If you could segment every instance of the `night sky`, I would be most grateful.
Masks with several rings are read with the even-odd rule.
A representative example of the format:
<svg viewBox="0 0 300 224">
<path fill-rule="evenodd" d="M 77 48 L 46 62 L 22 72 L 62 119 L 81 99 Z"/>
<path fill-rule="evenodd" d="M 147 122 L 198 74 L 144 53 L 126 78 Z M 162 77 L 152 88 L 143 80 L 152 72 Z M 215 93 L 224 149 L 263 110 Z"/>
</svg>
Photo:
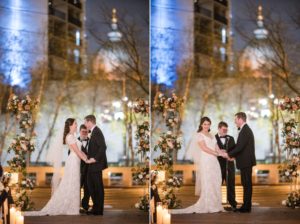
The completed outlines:
<svg viewBox="0 0 300 224">
<path fill-rule="evenodd" d="M 103 23 L 104 21 L 103 16 L 101 11 L 101 7 L 108 8 L 110 16 L 112 8 L 117 8 L 117 13 L 124 13 L 128 16 L 126 18 L 129 20 L 134 20 L 135 23 L 139 24 L 143 31 L 145 37 L 145 41 L 148 46 L 149 34 L 149 27 L 145 26 L 145 19 L 149 19 L 149 0 L 87 0 L 86 4 L 87 34 L 88 50 L 88 54 L 93 54 L 98 51 L 100 47 L 97 43 L 93 37 L 89 32 L 89 29 L 93 28 L 98 32 L 96 33 L 100 35 L 105 38 L 107 34 L 110 30 L 110 27 Z"/>
<path fill-rule="evenodd" d="M 247 4 L 255 4 L 257 9 L 257 5 L 261 4 L 263 8 L 263 13 L 268 11 L 271 12 L 272 18 L 281 17 L 284 22 L 288 25 L 291 24 L 291 15 L 293 15 L 300 10 L 300 0 L 232 0 L 232 26 L 233 30 L 234 46 L 233 44 L 234 50 L 240 51 L 245 45 L 244 41 L 235 30 L 235 26 L 243 26 L 249 35 L 252 35 L 253 31 L 256 27 L 249 19 L 249 9 Z M 293 26 L 290 26 L 290 34 L 300 38 L 300 31 L 295 29 Z"/>
<path fill-rule="evenodd" d="M 99 34 L 105 36 L 110 29 L 106 24 L 103 24 L 103 16 L 100 9 L 101 6 L 105 6 L 110 10 L 114 7 L 121 12 L 125 12 L 133 19 L 143 27 L 146 35 L 148 30 L 141 18 L 149 17 L 149 0 L 87 0 L 86 5 L 87 29 L 88 50 L 88 54 L 94 54 L 100 47 L 89 32 L 92 23 L 95 30 L 95 26 Z M 261 4 L 265 13 L 268 10 L 272 12 L 273 17 L 281 16 L 288 24 L 290 21 L 290 15 L 291 15 L 300 10 L 300 0 L 231 0 L 232 8 L 232 26 L 234 42 L 234 50 L 241 50 L 245 45 L 244 41 L 235 30 L 235 26 L 243 26 L 249 35 L 252 35 L 253 29 L 255 29 L 255 24 L 249 20 L 249 10 L 247 7 L 248 2 L 257 6 Z M 292 35 L 300 35 L 299 30 L 291 30 Z M 145 34 L 145 40 L 148 39 Z"/>
</svg>

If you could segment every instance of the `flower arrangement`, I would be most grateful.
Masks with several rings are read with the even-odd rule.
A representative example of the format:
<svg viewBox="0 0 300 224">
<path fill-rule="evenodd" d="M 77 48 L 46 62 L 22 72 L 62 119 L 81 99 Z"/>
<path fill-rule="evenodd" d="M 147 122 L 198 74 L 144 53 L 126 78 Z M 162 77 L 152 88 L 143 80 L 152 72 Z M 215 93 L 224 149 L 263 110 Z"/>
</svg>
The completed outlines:
<svg viewBox="0 0 300 224">
<path fill-rule="evenodd" d="M 296 119 L 290 119 L 289 121 L 285 122 L 284 122 L 282 130 L 282 133 L 283 137 L 293 132 L 294 132 L 297 127 L 297 123 L 298 124 L 295 120 Z"/>
<path fill-rule="evenodd" d="M 133 104 L 133 113 L 138 114 L 144 115 L 138 117 L 140 121 L 137 121 L 137 129 L 135 135 L 135 139 L 137 140 L 137 144 L 135 148 L 136 150 L 136 154 L 140 154 L 140 161 L 142 165 L 137 166 L 137 167 L 132 169 L 133 180 L 136 184 L 143 185 L 148 189 L 149 176 L 150 178 L 149 169 L 149 158 L 148 154 L 150 150 L 150 134 L 149 113 L 150 109 L 149 108 L 149 102 L 141 98 L 138 98 Z M 135 204 L 135 208 L 137 208 L 144 211 L 148 211 L 149 207 L 149 194 L 145 194 L 141 197 L 139 202 Z"/>
<path fill-rule="evenodd" d="M 300 96 L 294 97 L 296 98 L 291 98 L 286 96 L 283 101 L 279 106 L 281 110 L 291 112 L 293 113 L 299 111 L 300 109 Z"/>
<path fill-rule="evenodd" d="M 135 204 L 135 208 L 137 208 L 146 212 L 150 211 L 149 210 L 149 194 L 147 194 L 140 198 L 140 201 Z"/>
<path fill-rule="evenodd" d="M 9 173 L 3 173 L 5 174 L 1 177 L 0 184 L 0 195 L 1 193 L 1 192 L 5 191 L 8 192 L 10 190 L 8 186 L 11 179 L 11 174 Z"/>
<path fill-rule="evenodd" d="M 18 117 L 22 118 L 18 120 L 20 120 L 19 123 L 20 129 L 27 129 L 31 127 L 32 127 L 33 123 L 31 116 L 27 113 L 24 113 L 22 112 L 21 116 Z"/>
<path fill-rule="evenodd" d="M 282 205 L 286 205 L 285 206 L 293 208 L 300 207 L 300 189 L 298 189 L 298 190 L 290 192 L 288 195 L 287 199 L 282 201 Z"/>
<path fill-rule="evenodd" d="M 144 121 L 142 124 L 137 126 L 136 139 L 144 137 L 149 137 L 150 133 L 150 126 L 148 121 Z"/>
<path fill-rule="evenodd" d="M 26 189 L 33 190 L 35 186 L 36 182 L 35 184 L 35 181 L 29 178 L 26 178 L 22 180 L 21 183 L 21 187 Z"/>
<path fill-rule="evenodd" d="M 166 186 L 177 188 L 180 188 L 182 184 L 182 178 L 178 178 L 177 176 L 172 176 L 168 178 L 166 182 Z"/>
<path fill-rule="evenodd" d="M 294 177 L 298 177 L 300 175 L 297 172 L 297 165 L 295 164 L 288 164 L 284 166 L 279 166 L 279 170 L 280 178 L 285 182 L 292 182 L 292 180 Z"/>
<path fill-rule="evenodd" d="M 27 95 L 24 99 L 20 99 L 17 95 L 12 94 L 9 99 L 8 103 L 7 108 L 10 113 L 15 116 L 16 120 L 19 121 L 19 127 L 22 133 L 14 138 L 8 149 L 8 153 L 14 152 L 13 158 L 7 162 L 10 167 L 10 171 L 21 173 L 26 178 L 26 156 L 35 150 L 35 142 L 33 138 L 27 136 L 36 136 L 32 129 L 34 123 L 33 114 L 39 104 L 39 100 L 33 100 Z M 33 205 L 27 193 L 26 189 L 33 190 L 35 183 L 28 179 L 22 179 L 16 186 L 16 195 L 15 204 L 20 207 L 22 211 L 31 209 Z"/>
<path fill-rule="evenodd" d="M 173 161 L 171 156 L 165 153 L 161 153 L 158 157 L 154 159 L 154 161 L 156 164 L 158 169 L 160 170 L 164 170 L 168 169 L 173 165 Z"/>
<path fill-rule="evenodd" d="M 148 116 L 149 114 L 149 105 L 148 101 L 143 100 L 145 99 L 139 98 L 138 98 L 134 104 L 134 107 L 133 108 L 135 113 L 140 113 L 145 116 Z"/>
<path fill-rule="evenodd" d="M 160 150 L 165 153 L 169 153 L 173 151 L 174 150 L 180 150 L 181 148 L 182 142 L 182 138 L 175 135 L 170 131 L 166 132 L 168 133 L 162 133 L 162 134 L 158 140 L 157 144 L 154 148 L 154 151 L 157 151 L 159 147 Z"/>
<path fill-rule="evenodd" d="M 150 134 L 150 128 L 149 123 L 148 121 L 144 121 L 142 124 L 137 126 L 136 137 L 137 141 L 138 139 L 137 148 L 137 154 L 142 153 L 144 154 L 150 151 L 150 140 L 149 142 Z"/>
<path fill-rule="evenodd" d="M 20 133 L 22 134 L 16 136 L 12 141 L 8 149 L 9 154 L 12 151 L 14 151 L 16 155 L 22 155 L 27 153 L 25 152 L 33 152 L 35 149 L 35 145 L 34 147 L 35 142 L 34 140 L 27 137 L 26 136 L 24 133 Z"/>
<path fill-rule="evenodd" d="M 33 100 L 29 97 L 31 96 L 26 95 L 25 99 L 21 99 L 17 96 L 14 94 L 12 94 L 9 99 L 7 107 L 8 111 L 16 115 L 20 113 L 21 112 L 25 113 L 31 111 L 32 111 L 36 108 L 39 103 L 39 101 L 37 100 Z"/>
<path fill-rule="evenodd" d="M 166 185 L 164 185 L 162 189 L 162 192 L 163 198 L 161 199 L 163 204 L 167 204 L 168 206 L 168 208 L 176 208 L 180 207 L 181 201 L 176 197 L 175 190 L 177 190 L 176 188 L 170 187 Z"/>
<path fill-rule="evenodd" d="M 170 128 L 173 128 L 177 126 L 179 122 L 179 118 L 176 115 L 174 111 L 170 111 L 166 113 L 165 118 L 166 126 Z"/>
<path fill-rule="evenodd" d="M 7 161 L 8 165 L 9 165 L 11 170 L 14 172 L 18 172 L 23 173 L 26 167 L 26 162 L 24 157 L 17 154 L 11 159 L 12 160 Z"/>
<path fill-rule="evenodd" d="M 292 133 L 289 133 L 286 137 L 284 141 L 283 149 L 286 150 L 292 149 L 296 149 L 300 147 L 300 136 L 299 134 L 295 132 L 290 132 Z"/>
<path fill-rule="evenodd" d="M 168 98 L 162 93 L 158 93 L 156 97 L 155 98 L 153 107 L 154 109 L 164 113 L 167 111 L 178 111 L 184 102 L 184 100 L 176 95 L 175 93 L 172 93 L 172 96 Z"/>
<path fill-rule="evenodd" d="M 14 94 L 12 94 L 9 99 L 8 101 L 7 108 L 8 111 L 14 114 L 18 114 L 19 110 L 19 106 L 18 106 L 20 101 L 18 97 Z"/>
<path fill-rule="evenodd" d="M 33 202 L 31 202 L 30 198 L 27 192 L 24 188 L 17 188 L 15 196 L 15 203 L 17 207 L 21 208 L 22 211 L 26 210 L 26 211 L 34 209 L 33 208 Z"/>
<path fill-rule="evenodd" d="M 147 167 L 137 167 L 132 169 L 133 173 L 133 181 L 137 184 L 142 185 L 146 184 L 149 180 L 149 168 Z"/>
</svg>

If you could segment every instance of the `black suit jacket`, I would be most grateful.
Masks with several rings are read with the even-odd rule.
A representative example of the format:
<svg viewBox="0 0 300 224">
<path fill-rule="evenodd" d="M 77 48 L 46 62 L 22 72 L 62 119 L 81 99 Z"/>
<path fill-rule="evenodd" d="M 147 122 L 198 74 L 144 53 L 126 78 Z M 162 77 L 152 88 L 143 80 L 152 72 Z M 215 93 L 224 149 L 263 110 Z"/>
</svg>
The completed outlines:
<svg viewBox="0 0 300 224">
<path fill-rule="evenodd" d="M 98 172 L 103 170 L 107 168 L 108 167 L 107 163 L 106 150 L 106 145 L 104 137 L 102 131 L 96 126 L 93 130 L 89 141 L 88 150 L 88 158 L 93 158 L 97 161 L 96 162 L 88 165 L 88 172 Z"/>
<path fill-rule="evenodd" d="M 232 151 L 233 148 L 234 150 L 235 145 L 235 141 L 233 137 L 228 135 L 226 135 L 226 138 L 224 146 L 218 134 L 216 134 L 215 137 L 217 141 L 218 146 L 220 149 L 224 149 L 228 152 Z M 224 157 L 219 156 L 218 159 L 220 162 L 221 163 L 227 164 L 226 163 L 227 159 L 223 158 Z"/>
<path fill-rule="evenodd" d="M 231 157 L 235 157 L 236 159 L 236 165 L 238 169 L 241 169 L 251 167 L 256 165 L 255 148 L 255 144 L 253 132 L 247 124 L 245 124 L 241 130 L 238 137 L 236 147 L 227 154 Z"/>
<path fill-rule="evenodd" d="M 83 160 L 81 160 L 80 171 L 81 171 L 81 175 L 85 175 L 87 173 L 88 165 L 87 167 L 88 163 L 87 165 Z M 81 151 L 85 154 L 88 155 L 87 148 L 88 150 L 89 138 L 87 138 L 87 144 L 84 148 L 83 144 L 81 147 Z M 81 141 L 79 136 L 78 139 L 80 141 Z"/>
</svg>

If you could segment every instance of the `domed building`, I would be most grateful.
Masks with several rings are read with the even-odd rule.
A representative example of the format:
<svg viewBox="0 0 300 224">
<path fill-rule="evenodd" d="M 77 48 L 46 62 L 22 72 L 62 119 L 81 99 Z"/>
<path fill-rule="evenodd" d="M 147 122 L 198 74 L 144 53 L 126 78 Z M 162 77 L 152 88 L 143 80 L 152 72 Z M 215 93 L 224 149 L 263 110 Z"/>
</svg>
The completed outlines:
<svg viewBox="0 0 300 224">
<path fill-rule="evenodd" d="M 102 46 L 96 57 L 93 62 L 93 74 L 105 73 L 107 79 L 112 80 L 119 80 L 124 77 L 119 75 L 121 69 L 122 70 L 121 66 L 123 61 L 126 60 L 127 56 L 125 54 L 122 50 L 121 42 L 123 36 L 121 32 L 119 31 L 118 26 L 117 11 L 114 7 L 112 10 L 111 31 L 107 35 L 109 42 L 106 46 Z"/>
<path fill-rule="evenodd" d="M 241 58 L 239 62 L 241 71 L 251 71 L 251 76 L 265 78 L 269 76 L 269 75 L 266 69 L 271 66 L 270 60 L 274 57 L 274 55 L 268 44 L 268 36 L 269 32 L 264 26 L 264 19 L 262 11 L 262 5 L 258 6 L 257 27 L 253 32 L 255 38 L 249 42 L 249 43 L 242 53 Z"/>
</svg>

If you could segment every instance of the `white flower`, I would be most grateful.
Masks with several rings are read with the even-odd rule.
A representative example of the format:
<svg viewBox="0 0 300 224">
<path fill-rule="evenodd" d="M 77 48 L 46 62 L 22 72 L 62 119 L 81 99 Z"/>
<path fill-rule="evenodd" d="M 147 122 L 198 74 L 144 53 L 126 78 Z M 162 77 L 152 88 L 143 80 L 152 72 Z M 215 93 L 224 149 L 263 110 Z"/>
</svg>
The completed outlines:
<svg viewBox="0 0 300 224">
<path fill-rule="evenodd" d="M 136 203 L 135 206 L 135 208 L 139 208 L 139 203 Z"/>
<path fill-rule="evenodd" d="M 286 176 L 289 176 L 289 172 L 287 170 L 285 173 Z"/>
<path fill-rule="evenodd" d="M 169 131 L 168 130 L 167 135 L 172 135 L 172 133 L 173 132 Z"/>
<path fill-rule="evenodd" d="M 21 135 L 21 137 L 25 137 L 25 133 L 21 133 L 20 137 Z"/>
<path fill-rule="evenodd" d="M 30 143 L 32 145 L 36 144 L 35 143 L 35 140 L 31 140 Z"/>
<path fill-rule="evenodd" d="M 18 192 L 16 195 L 16 198 L 19 198 L 20 196 L 20 194 Z"/>
<path fill-rule="evenodd" d="M 181 142 L 182 141 L 182 137 L 177 137 L 177 142 Z"/>
<path fill-rule="evenodd" d="M 144 177 L 142 176 L 144 175 L 140 174 L 137 176 L 141 179 Z"/>
<path fill-rule="evenodd" d="M 23 181 L 21 182 L 23 186 L 24 185 L 26 184 L 26 181 Z"/>
<path fill-rule="evenodd" d="M 16 140 L 15 139 L 11 142 L 14 144 L 16 144 Z"/>
</svg>

